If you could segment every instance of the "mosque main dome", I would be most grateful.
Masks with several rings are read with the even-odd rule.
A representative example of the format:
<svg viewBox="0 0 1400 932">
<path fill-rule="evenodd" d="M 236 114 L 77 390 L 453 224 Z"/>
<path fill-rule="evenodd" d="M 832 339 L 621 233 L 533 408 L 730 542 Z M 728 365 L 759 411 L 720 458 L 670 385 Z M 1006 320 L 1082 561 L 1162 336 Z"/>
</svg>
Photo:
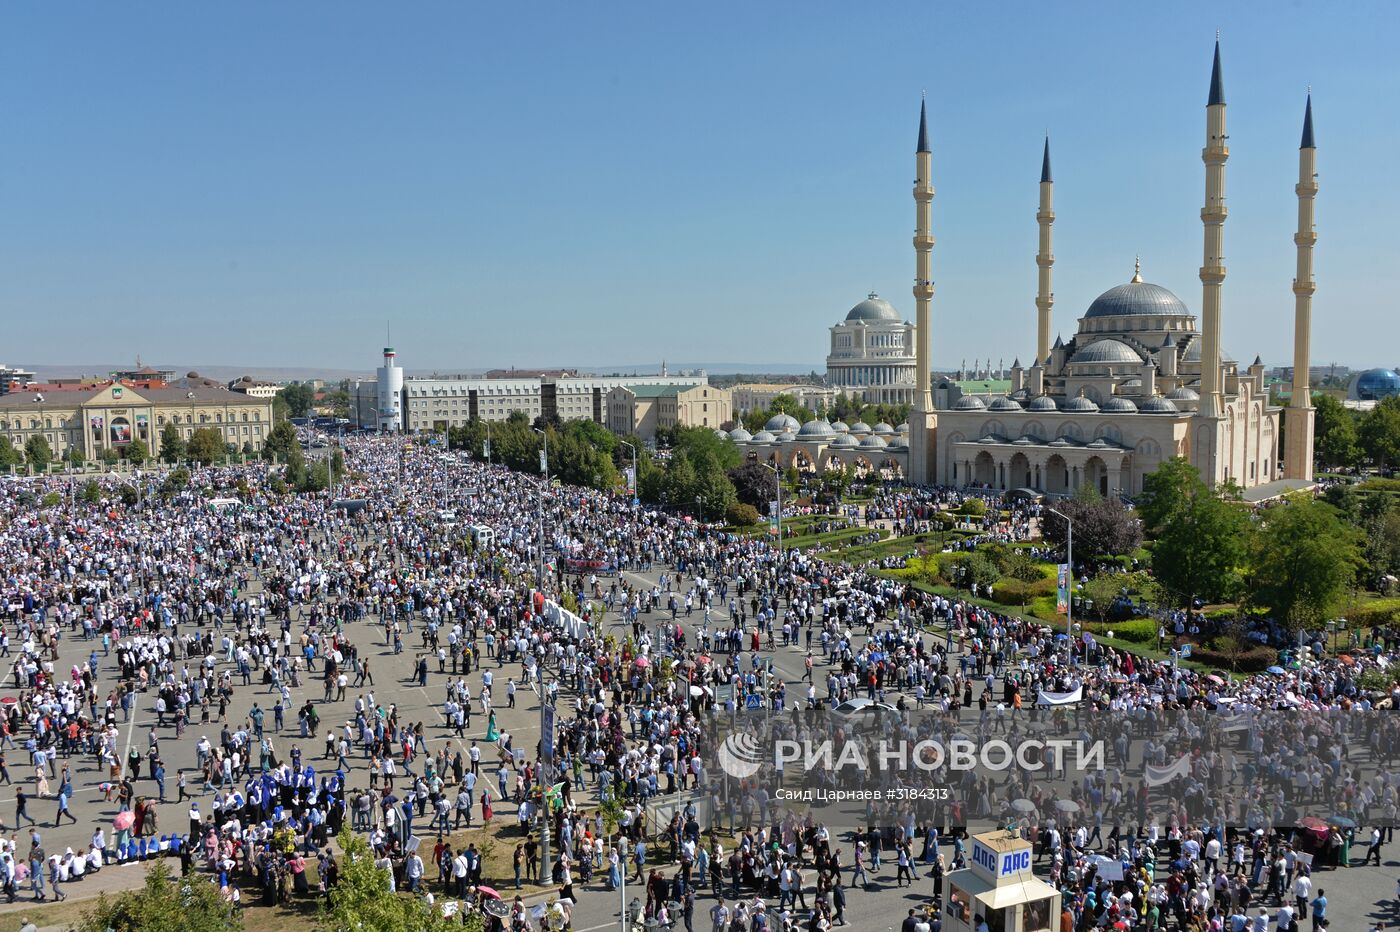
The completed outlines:
<svg viewBox="0 0 1400 932">
<path fill-rule="evenodd" d="M 1167 289 L 1161 286 L 1143 281 L 1135 277 L 1134 281 L 1113 287 L 1094 300 L 1084 316 L 1090 318 L 1137 316 L 1189 316 L 1190 313 L 1183 302 Z"/>
<path fill-rule="evenodd" d="M 862 301 L 852 308 L 845 317 L 845 321 L 891 321 L 898 322 L 902 320 L 898 311 L 887 301 L 873 292 L 868 295 L 867 299 Z"/>
</svg>

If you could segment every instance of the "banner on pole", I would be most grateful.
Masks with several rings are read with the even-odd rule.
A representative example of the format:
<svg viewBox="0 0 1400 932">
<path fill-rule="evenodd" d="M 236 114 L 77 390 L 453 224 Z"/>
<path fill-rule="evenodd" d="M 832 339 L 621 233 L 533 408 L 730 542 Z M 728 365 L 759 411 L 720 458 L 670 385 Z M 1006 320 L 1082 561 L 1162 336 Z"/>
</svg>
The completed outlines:
<svg viewBox="0 0 1400 932">
<path fill-rule="evenodd" d="M 1069 564 L 1058 564 L 1057 581 L 1057 596 L 1056 611 L 1060 614 L 1067 614 L 1069 610 L 1070 591 L 1069 574 Z"/>
</svg>

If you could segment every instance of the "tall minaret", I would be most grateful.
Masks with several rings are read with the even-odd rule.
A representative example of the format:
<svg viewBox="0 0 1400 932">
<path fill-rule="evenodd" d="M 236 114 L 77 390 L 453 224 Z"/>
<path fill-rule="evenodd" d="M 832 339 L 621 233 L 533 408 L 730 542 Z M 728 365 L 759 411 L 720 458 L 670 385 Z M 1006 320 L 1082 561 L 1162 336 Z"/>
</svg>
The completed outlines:
<svg viewBox="0 0 1400 932">
<path fill-rule="evenodd" d="M 1055 218 L 1053 207 L 1053 186 L 1048 136 L 1045 141 L 1039 189 L 1039 206 L 1036 216 L 1039 227 L 1039 245 L 1036 261 L 1038 266 L 1037 327 L 1036 360 L 1047 358 L 1050 352 L 1051 312 L 1054 301 L 1052 289 L 1052 267 L 1054 263 L 1051 227 Z"/>
<path fill-rule="evenodd" d="M 916 204 L 916 227 L 913 242 L 916 253 L 916 275 L 913 293 L 916 300 L 916 389 L 911 424 L 915 434 L 911 450 L 911 479 L 919 483 L 933 483 L 935 479 L 934 456 L 934 435 L 936 424 L 931 395 L 931 303 L 934 293 L 931 269 L 931 256 L 934 240 L 931 230 L 931 203 L 934 196 L 934 188 L 931 181 L 931 153 L 927 133 L 926 104 L 921 101 L 920 123 L 916 151 L 916 178 L 913 194 Z"/>
<path fill-rule="evenodd" d="M 1223 227 L 1227 214 L 1225 203 L 1225 164 L 1228 154 L 1222 72 L 1219 39 L 1217 35 L 1207 110 L 1207 136 L 1202 155 L 1206 168 L 1205 205 L 1201 213 L 1204 229 L 1204 257 L 1199 276 L 1203 285 L 1200 414 L 1205 417 L 1219 417 L 1224 411 L 1220 370 L 1221 289 L 1226 273 L 1223 256 Z M 1207 480 L 1214 482 L 1213 473 Z"/>
<path fill-rule="evenodd" d="M 1296 276 L 1292 284 L 1295 297 L 1295 337 L 1291 401 L 1285 412 L 1285 474 L 1287 478 L 1311 481 L 1313 476 L 1314 412 L 1311 402 L 1309 365 L 1310 359 L 1311 301 L 1316 287 L 1313 275 L 1313 250 L 1317 237 L 1314 227 L 1314 203 L 1318 188 L 1310 92 L 1306 107 L 1299 153 L 1299 179 L 1295 189 L 1298 199 L 1298 228 L 1294 237 L 1297 255 Z"/>
</svg>

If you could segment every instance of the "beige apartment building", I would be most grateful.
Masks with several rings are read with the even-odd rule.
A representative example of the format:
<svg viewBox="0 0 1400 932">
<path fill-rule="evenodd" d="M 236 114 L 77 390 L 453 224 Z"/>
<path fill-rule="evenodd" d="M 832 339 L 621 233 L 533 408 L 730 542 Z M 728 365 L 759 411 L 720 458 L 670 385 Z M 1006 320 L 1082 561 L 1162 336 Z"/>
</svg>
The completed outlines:
<svg viewBox="0 0 1400 932">
<path fill-rule="evenodd" d="M 246 443 L 259 452 L 273 425 L 272 398 L 262 398 L 207 385 L 177 385 L 149 388 L 112 382 L 78 389 L 45 390 L 46 386 L 32 386 L 0 396 L 0 432 L 21 450 L 32 435 L 44 435 L 56 459 L 66 457 L 74 446 L 82 449 L 85 460 L 97 460 L 107 448 L 119 450 L 137 439 L 145 443 L 154 458 L 160 455 L 160 435 L 167 425 L 174 424 L 186 440 L 199 428 L 217 428 L 227 442 L 241 448 Z"/>
<path fill-rule="evenodd" d="M 731 395 L 733 411 L 736 416 L 742 417 L 755 410 L 764 411 L 768 410 L 774 399 L 781 395 L 792 397 L 806 410 L 815 414 L 820 410 L 828 409 L 834 404 L 838 391 L 833 388 L 809 384 L 761 383 L 746 383 L 732 386 L 729 390 Z"/>
<path fill-rule="evenodd" d="M 673 385 L 632 385 L 614 387 L 606 394 L 607 427 L 615 433 L 623 435 L 635 435 L 647 441 L 655 440 L 656 430 L 683 426 L 717 428 L 731 420 L 733 412 L 730 391 L 706 385 L 687 386 Z"/>
</svg>

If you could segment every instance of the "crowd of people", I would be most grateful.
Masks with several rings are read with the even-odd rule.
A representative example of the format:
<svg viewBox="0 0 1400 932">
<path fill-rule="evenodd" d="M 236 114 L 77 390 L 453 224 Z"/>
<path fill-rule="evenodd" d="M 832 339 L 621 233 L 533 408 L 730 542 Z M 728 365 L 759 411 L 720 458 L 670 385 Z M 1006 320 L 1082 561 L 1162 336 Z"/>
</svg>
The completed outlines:
<svg viewBox="0 0 1400 932">
<path fill-rule="evenodd" d="M 210 878 L 236 904 L 251 890 L 265 904 L 325 891 L 339 876 L 334 838 L 344 828 L 364 834 L 397 889 L 436 896 L 458 914 L 488 907 L 480 886 L 545 878 L 559 889 L 558 909 L 507 908 L 503 923 L 560 926 L 584 886 L 617 887 L 630 872 L 643 885 L 638 918 L 691 928 L 697 895 L 712 894 L 715 932 L 845 923 L 846 893 L 890 867 L 911 884 L 924 864 L 939 883 L 966 858 L 956 827 L 1008 817 L 1027 798 L 1034 814 L 1024 827 L 1046 851 L 1049 876 L 1066 891 L 1074 928 L 1172 915 L 1180 925 L 1258 903 L 1264 881 L 1293 889 L 1308 867 L 1290 852 L 1288 785 L 1330 802 L 1338 838 L 1395 817 L 1398 787 L 1386 768 L 1361 776 L 1354 754 L 1387 763 L 1399 737 L 1388 719 L 1338 723 L 1325 716 L 1390 706 L 1394 698 L 1365 690 L 1361 676 L 1390 662 L 1390 639 L 1342 657 L 1317 654 L 1278 673 L 1235 681 L 1132 655 L 1086 638 L 1067 641 L 1043 625 L 754 537 L 632 506 L 628 498 L 559 485 L 395 437 L 347 440 L 345 496 L 274 494 L 267 464 L 200 469 L 189 486 L 124 505 L 115 492 L 126 477 L 102 477 L 102 502 L 60 494 L 65 479 L 40 478 L 0 484 L 0 541 L 10 556 L 0 583 L 0 655 L 9 658 L 14 691 L 0 716 L 0 781 L 22 754 L 15 822 L 32 821 L 28 800 L 54 800 L 55 824 L 97 814 L 90 845 L 49 855 L 36 828 L 29 850 L 0 849 L 7 893 L 45 898 L 85 871 L 167 852 Z M 1153 791 L 1179 804 L 1149 820 L 1143 780 L 1125 774 L 1172 763 L 1158 747 L 1058 794 L 1026 782 L 974 781 L 962 798 L 929 813 L 871 809 L 855 835 L 826 824 L 818 813 L 785 812 L 752 791 L 720 796 L 707 757 L 712 718 L 756 705 L 781 720 L 863 699 L 895 710 L 972 716 L 990 730 L 1049 696 L 1077 695 L 1072 713 L 1110 713 L 1127 722 L 1193 709 L 1314 714 L 1331 732 L 1270 719 L 1255 729 L 1263 763 L 1247 774 L 1212 747 Z M 861 516 L 915 534 L 970 495 L 987 500 L 986 541 L 1029 537 L 1038 504 L 1011 502 L 1008 520 L 995 493 L 884 488 Z M 518 840 L 510 867 L 490 876 L 483 851 L 449 837 L 459 829 L 490 827 L 506 813 Z M 517 700 L 538 706 L 539 696 L 556 708 L 553 740 L 511 735 Z M 1103 851 L 1122 859 L 1126 879 L 1105 885 L 1092 866 Z M 194 764 L 171 768 L 162 747 L 196 736 Z M 430 696 L 431 708 L 405 712 L 403 695 Z M 553 842 L 546 856 L 532 829 L 545 819 Z M 726 818 L 736 834 L 728 842 L 709 830 Z M 1341 752 L 1317 734 L 1344 736 Z M 1248 855 L 1242 883 L 1233 857 Z M 658 800 L 705 798 L 661 808 Z"/>
</svg>

